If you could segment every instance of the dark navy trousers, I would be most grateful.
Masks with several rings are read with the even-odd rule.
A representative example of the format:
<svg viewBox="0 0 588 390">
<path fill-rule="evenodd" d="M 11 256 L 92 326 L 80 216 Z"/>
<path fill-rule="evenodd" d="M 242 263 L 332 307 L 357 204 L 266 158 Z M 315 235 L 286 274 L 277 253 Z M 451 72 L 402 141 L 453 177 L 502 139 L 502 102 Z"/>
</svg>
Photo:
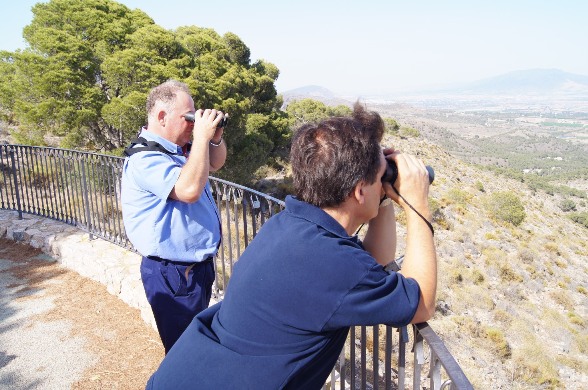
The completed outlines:
<svg viewBox="0 0 588 390">
<path fill-rule="evenodd" d="M 208 307 L 212 293 L 212 286 L 214 279 L 214 267 L 212 257 L 200 263 L 186 263 L 151 257 L 143 257 L 141 265 L 141 275 L 147 299 L 151 306 L 159 333 L 165 349 L 166 354 L 191 322 L 195 315 Z"/>
</svg>

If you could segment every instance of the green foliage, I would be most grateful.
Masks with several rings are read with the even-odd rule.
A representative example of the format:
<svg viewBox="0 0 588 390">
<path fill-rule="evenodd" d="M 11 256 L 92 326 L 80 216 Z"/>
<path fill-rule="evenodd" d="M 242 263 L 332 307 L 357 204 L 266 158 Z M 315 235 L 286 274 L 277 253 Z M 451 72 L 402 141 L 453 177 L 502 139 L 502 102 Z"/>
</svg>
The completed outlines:
<svg viewBox="0 0 588 390">
<path fill-rule="evenodd" d="M 390 134 L 394 135 L 398 135 L 400 128 L 400 126 L 396 120 L 392 118 L 384 118 L 385 127 L 385 131 Z"/>
<path fill-rule="evenodd" d="M 514 193 L 510 191 L 501 192 L 495 193 L 489 196 L 484 203 L 486 210 L 490 217 L 500 221 L 510 223 L 516 226 L 520 225 L 526 217 L 525 209 L 519 197 Z"/>
<path fill-rule="evenodd" d="M 500 329 L 490 327 L 486 329 L 486 337 L 492 344 L 495 351 L 502 360 L 505 360 L 511 357 L 512 353 L 511 348 L 504 334 Z"/>
<path fill-rule="evenodd" d="M 480 271 L 476 269 L 472 271 L 471 275 L 472 281 L 473 279 L 474 284 L 478 285 L 482 284 L 485 280 L 485 278 L 484 274 Z"/>
<path fill-rule="evenodd" d="M 565 212 L 574 211 L 576 210 L 576 204 L 573 200 L 569 199 L 566 199 L 562 201 L 559 206 L 561 210 Z"/>
<path fill-rule="evenodd" d="M 334 117 L 350 116 L 352 113 L 352 109 L 345 105 L 339 105 L 337 106 L 332 106 L 334 107 L 329 106 L 328 110 L 329 116 Z"/>
<path fill-rule="evenodd" d="M 14 79 L 14 75 L 16 70 L 11 53 L 4 51 L 0 51 L 0 80 L 2 80 L 0 83 L 0 120 L 6 121 L 9 125 L 14 123 L 13 113 L 14 105 L 14 100 L 16 92 L 13 87 Z"/>
<path fill-rule="evenodd" d="M 266 163 L 269 157 L 281 157 L 290 142 L 289 116 L 281 111 L 282 99 L 277 94 L 274 83 L 280 73 L 277 67 L 264 61 L 250 62 L 250 50 L 237 35 L 230 33 L 221 36 L 211 29 L 188 26 L 171 31 L 154 24 L 153 20 L 140 10 L 132 10 L 112 0 L 53 0 L 33 6 L 33 20 L 22 33 L 30 47 L 14 53 L 0 52 L 0 118 L 19 127 L 13 135 L 19 143 L 44 144 L 47 136 L 58 137 L 64 147 L 109 151 L 123 148 L 146 121 L 145 102 L 148 91 L 159 83 L 172 78 L 185 82 L 190 86 L 197 108 L 215 107 L 229 113 L 231 119 L 225 133 L 229 154 L 226 166 L 217 176 L 246 184 L 257 168 Z"/>
<path fill-rule="evenodd" d="M 573 213 L 567 216 L 571 219 L 571 220 L 585 227 L 586 228 L 588 228 L 588 212 L 579 212 L 577 213 Z"/>
<path fill-rule="evenodd" d="M 467 206 L 472 197 L 472 195 L 466 191 L 458 188 L 453 188 L 448 191 L 444 197 L 444 200 L 449 204 L 455 204 L 463 206 Z"/>
<path fill-rule="evenodd" d="M 585 322 L 583 318 L 575 313 L 573 312 L 568 312 L 568 318 L 572 324 L 578 325 L 582 327 L 586 326 L 585 325 Z"/>
<path fill-rule="evenodd" d="M 341 105 L 334 107 L 328 106 L 322 102 L 309 98 L 305 98 L 305 99 L 294 101 L 288 104 L 286 111 L 292 118 L 292 127 L 297 128 L 306 123 L 314 123 L 335 116 L 348 116 L 353 112 L 348 106 Z"/>
<path fill-rule="evenodd" d="M 409 138 L 417 138 L 420 136 L 420 132 L 416 129 L 412 128 L 413 127 L 402 126 L 399 131 L 399 135 L 402 137 Z"/>
<path fill-rule="evenodd" d="M 437 200 L 433 198 L 429 198 L 429 203 L 432 216 L 433 223 L 438 227 L 442 228 L 446 230 L 450 230 L 451 228 L 450 224 L 446 217 L 440 204 Z"/>
<path fill-rule="evenodd" d="M 516 272 L 508 263 L 504 263 L 499 266 L 499 268 L 500 276 L 502 281 L 507 282 L 513 282 L 518 283 L 523 282 L 523 278 L 518 274 Z"/>
<path fill-rule="evenodd" d="M 298 127 L 303 124 L 311 122 L 317 122 L 328 118 L 327 107 L 323 102 L 308 98 L 291 102 L 286 108 L 286 112 L 294 119 L 293 127 Z"/>
<path fill-rule="evenodd" d="M 485 189 L 482 182 L 480 181 L 476 181 L 475 186 L 476 189 L 481 192 L 485 192 Z"/>
<path fill-rule="evenodd" d="M 567 162 L 571 160 L 561 171 L 549 171 L 546 169 L 540 173 L 524 173 L 520 170 L 509 168 L 489 168 L 498 174 L 525 183 L 532 191 L 543 191 L 549 195 L 560 194 L 564 196 L 571 196 L 586 199 L 588 194 L 584 191 L 562 185 L 555 185 L 550 183 L 553 181 L 564 181 L 577 178 L 583 178 L 588 177 L 588 170 L 583 166 L 574 165 L 576 161 L 581 160 L 580 164 L 584 163 L 588 163 L 588 161 L 581 161 L 585 158 L 583 157 L 571 158 L 565 161 Z M 516 155 L 512 155 L 509 159 L 509 164 L 520 166 L 531 163 L 528 160 L 533 158 L 528 156 L 522 161 L 517 163 L 517 159 L 523 157 Z M 585 150 L 577 153 L 585 154 Z"/>
</svg>

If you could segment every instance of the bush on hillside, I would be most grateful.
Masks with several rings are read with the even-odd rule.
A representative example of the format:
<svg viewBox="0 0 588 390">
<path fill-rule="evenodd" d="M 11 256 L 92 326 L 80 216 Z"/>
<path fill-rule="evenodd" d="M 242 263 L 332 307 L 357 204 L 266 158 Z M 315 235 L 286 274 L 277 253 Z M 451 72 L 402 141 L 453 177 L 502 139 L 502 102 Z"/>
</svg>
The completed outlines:
<svg viewBox="0 0 588 390">
<path fill-rule="evenodd" d="M 491 218 L 500 221 L 510 223 L 515 226 L 518 226 L 522 223 L 526 216 L 524 207 L 519 197 L 511 191 L 505 191 L 492 194 L 486 199 L 485 206 L 486 210 Z"/>
<path fill-rule="evenodd" d="M 570 199 L 566 199 L 562 201 L 559 206 L 561 210 L 565 212 L 574 211 L 576 210 L 576 205 L 574 201 Z"/>
<path fill-rule="evenodd" d="M 569 215 L 569 218 L 573 221 L 582 225 L 586 228 L 588 228 L 588 212 L 582 212 L 580 213 L 574 213 Z"/>
</svg>

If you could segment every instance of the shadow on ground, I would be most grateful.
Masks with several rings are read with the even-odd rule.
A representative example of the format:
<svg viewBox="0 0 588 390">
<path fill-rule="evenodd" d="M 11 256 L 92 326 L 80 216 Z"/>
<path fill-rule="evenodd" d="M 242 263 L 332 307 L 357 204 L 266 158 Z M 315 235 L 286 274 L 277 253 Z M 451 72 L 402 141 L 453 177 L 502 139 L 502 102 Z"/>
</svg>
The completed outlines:
<svg viewBox="0 0 588 390">
<path fill-rule="evenodd" d="M 130 307 L 115 296 L 109 294 L 103 285 L 62 267 L 51 258 L 35 248 L 9 240 L 0 239 L 0 388 L 25 389 L 143 389 L 147 380 L 163 357 L 163 348 L 156 332 L 141 319 L 139 310 Z"/>
</svg>

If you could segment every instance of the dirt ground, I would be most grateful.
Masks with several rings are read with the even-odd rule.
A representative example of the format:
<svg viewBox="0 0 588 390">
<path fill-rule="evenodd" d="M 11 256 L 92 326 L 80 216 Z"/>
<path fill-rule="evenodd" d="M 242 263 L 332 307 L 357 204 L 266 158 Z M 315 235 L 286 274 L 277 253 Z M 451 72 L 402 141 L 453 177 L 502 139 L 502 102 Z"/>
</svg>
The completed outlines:
<svg viewBox="0 0 588 390">
<path fill-rule="evenodd" d="M 32 291 L 45 297 L 51 297 L 54 303 L 50 309 L 34 315 L 32 322 L 67 322 L 70 338 L 83 338 L 83 351 L 77 351 L 80 355 L 88 354 L 93 356 L 92 363 L 72 385 L 71 389 L 143 389 L 149 377 L 156 369 L 164 356 L 164 351 L 157 332 L 142 320 L 138 309 L 132 308 L 116 297 L 108 293 L 103 285 L 64 268 L 59 263 L 43 260 L 41 252 L 27 245 L 23 245 L 10 240 L 0 239 L 0 257 L 12 261 L 8 268 L 1 271 L 11 273 L 19 282 L 26 284 L 19 291 Z M 62 351 L 55 347 L 54 354 L 67 353 L 76 353 L 76 351 Z M 34 299 L 34 296 L 23 294 L 21 299 Z"/>
</svg>

